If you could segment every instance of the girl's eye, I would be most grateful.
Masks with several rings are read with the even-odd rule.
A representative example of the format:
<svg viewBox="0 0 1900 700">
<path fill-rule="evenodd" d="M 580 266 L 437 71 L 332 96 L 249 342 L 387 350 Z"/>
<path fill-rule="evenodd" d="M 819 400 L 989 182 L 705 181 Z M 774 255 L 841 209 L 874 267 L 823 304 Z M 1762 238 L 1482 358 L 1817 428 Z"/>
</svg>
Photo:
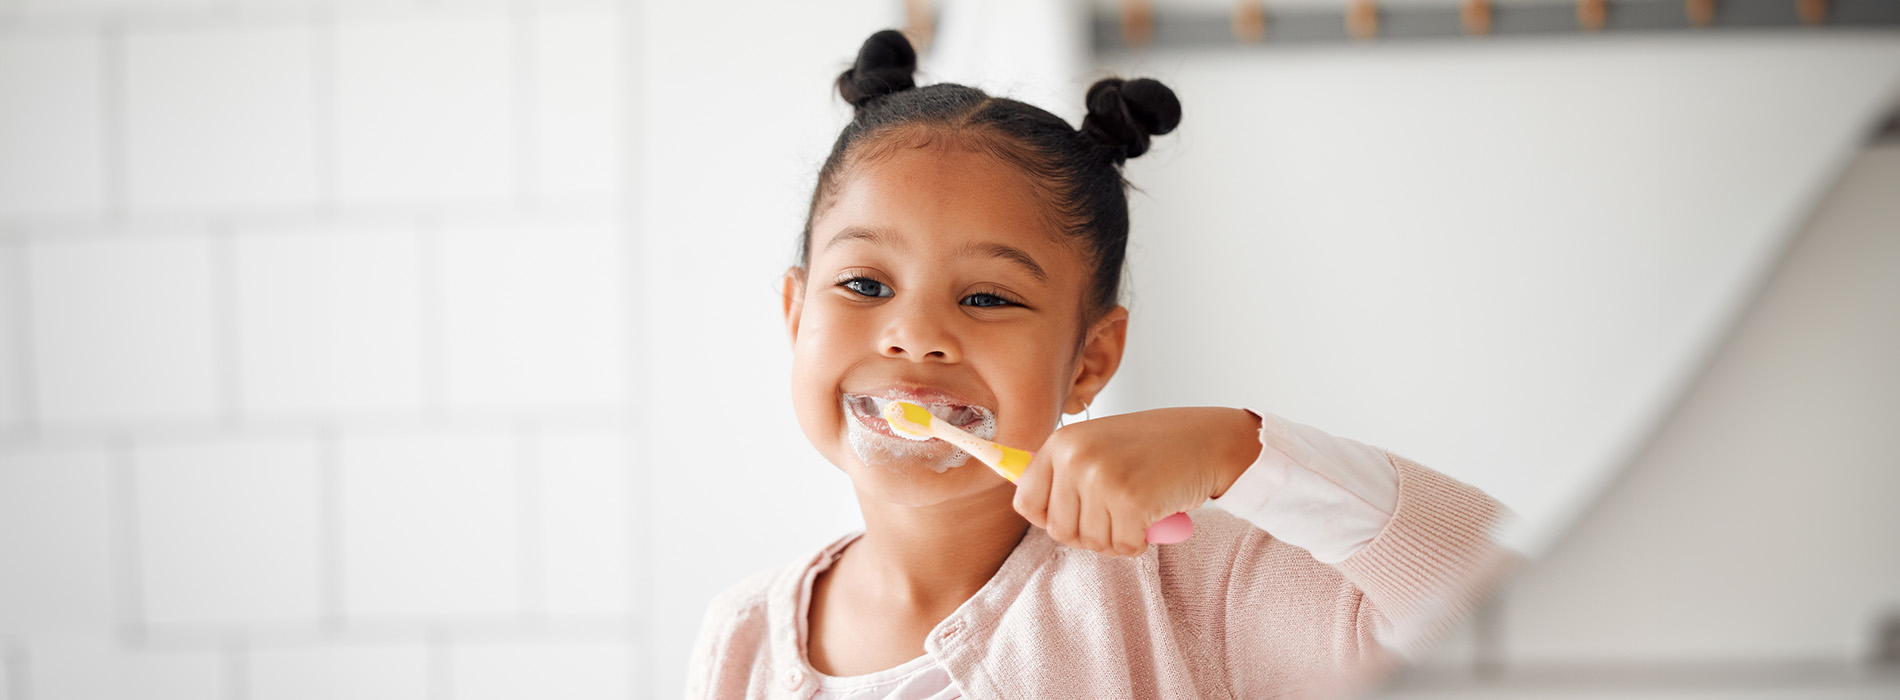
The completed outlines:
<svg viewBox="0 0 1900 700">
<path fill-rule="evenodd" d="M 871 297 L 889 297 L 893 295 L 893 291 L 889 286 L 875 280 L 865 277 L 855 277 L 843 281 L 841 285 L 860 295 Z"/>
<path fill-rule="evenodd" d="M 965 298 L 964 302 L 972 306 L 987 308 L 1011 305 L 1014 303 L 997 295 L 983 293 L 977 293 Z"/>
</svg>

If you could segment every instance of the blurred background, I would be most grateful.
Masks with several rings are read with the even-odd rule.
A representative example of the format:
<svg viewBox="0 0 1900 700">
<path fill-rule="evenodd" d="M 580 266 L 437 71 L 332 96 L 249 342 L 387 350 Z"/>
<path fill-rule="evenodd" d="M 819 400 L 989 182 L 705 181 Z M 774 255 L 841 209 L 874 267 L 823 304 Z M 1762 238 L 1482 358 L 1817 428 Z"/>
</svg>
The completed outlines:
<svg viewBox="0 0 1900 700">
<path fill-rule="evenodd" d="M 789 359 L 774 282 L 792 260 L 816 171 L 849 111 L 831 85 L 871 31 L 903 26 L 923 49 L 921 82 L 964 81 L 1080 121 L 1084 87 L 1106 75 L 1154 76 L 1178 91 L 1183 125 L 1127 167 L 1133 194 L 1129 360 L 1094 415 L 1170 405 L 1245 405 L 1386 448 L 1486 489 L 1520 514 L 1509 544 L 1535 559 L 1467 625 L 1379 694 L 1385 698 L 1900 698 L 1900 464 L 1889 438 L 1900 423 L 1900 9 L 1895 0 L 1392 0 L 899 2 L 644 2 L 625 0 L 0 0 L 0 699 L 677 698 L 706 601 L 747 574 L 785 565 L 861 525 L 850 483 L 808 447 L 789 411 Z M 721 422 L 735 401 L 781 419 L 741 434 Z"/>
</svg>

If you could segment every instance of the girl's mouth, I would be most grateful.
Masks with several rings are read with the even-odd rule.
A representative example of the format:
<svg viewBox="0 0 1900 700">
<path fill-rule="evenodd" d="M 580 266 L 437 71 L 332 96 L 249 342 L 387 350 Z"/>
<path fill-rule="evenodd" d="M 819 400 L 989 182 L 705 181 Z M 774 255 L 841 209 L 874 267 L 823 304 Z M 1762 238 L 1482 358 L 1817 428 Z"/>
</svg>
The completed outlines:
<svg viewBox="0 0 1900 700">
<path fill-rule="evenodd" d="M 882 416 L 885 406 L 894 401 L 901 400 L 917 404 L 930 412 L 935 419 L 944 421 L 963 430 L 976 433 L 987 424 L 993 426 L 993 413 L 984 407 L 964 404 L 904 397 L 862 395 L 845 393 L 842 400 L 845 406 L 861 426 L 883 436 L 906 439 L 894 431 Z M 992 427 L 982 432 L 994 432 Z"/>
<path fill-rule="evenodd" d="M 841 393 L 841 403 L 852 419 L 848 424 L 848 439 L 859 459 L 866 464 L 902 468 L 919 465 L 939 474 L 965 463 L 970 457 L 952 445 L 938 440 L 899 436 L 883 417 L 883 408 L 898 399 L 918 404 L 930 412 L 935 420 L 943 420 L 983 439 L 993 439 L 997 430 L 997 422 L 993 412 L 985 407 L 950 401 L 952 397 L 941 393 L 898 388 L 878 391 L 880 395 Z"/>
</svg>

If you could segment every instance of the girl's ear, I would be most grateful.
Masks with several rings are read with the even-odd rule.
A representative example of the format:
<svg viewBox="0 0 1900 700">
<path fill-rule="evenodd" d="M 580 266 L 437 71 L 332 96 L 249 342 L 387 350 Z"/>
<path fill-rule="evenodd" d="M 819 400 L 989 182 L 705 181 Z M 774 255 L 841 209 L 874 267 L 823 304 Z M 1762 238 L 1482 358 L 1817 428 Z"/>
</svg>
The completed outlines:
<svg viewBox="0 0 1900 700">
<path fill-rule="evenodd" d="M 1073 414 L 1082 412 L 1095 398 L 1118 369 L 1125 347 L 1128 312 L 1124 306 L 1117 305 L 1092 325 L 1078 361 L 1064 413 Z"/>
<path fill-rule="evenodd" d="M 802 311 L 802 297 L 804 289 L 805 270 L 795 266 L 787 269 L 781 280 L 782 310 L 789 338 L 795 343 Z"/>
</svg>

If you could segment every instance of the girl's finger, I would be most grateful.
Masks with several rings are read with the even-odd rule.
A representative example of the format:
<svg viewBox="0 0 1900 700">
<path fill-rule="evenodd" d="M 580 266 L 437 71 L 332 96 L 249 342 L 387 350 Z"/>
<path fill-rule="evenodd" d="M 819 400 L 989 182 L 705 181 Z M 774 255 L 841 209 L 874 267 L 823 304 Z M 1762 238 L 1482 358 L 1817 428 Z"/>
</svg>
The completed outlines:
<svg viewBox="0 0 1900 700">
<path fill-rule="evenodd" d="M 1048 469 L 1051 483 L 1047 506 L 1047 524 L 1045 529 L 1052 538 L 1064 544 L 1078 547 L 1079 539 L 1080 498 L 1072 477 L 1067 471 L 1054 469 L 1051 463 Z"/>
<path fill-rule="evenodd" d="M 1146 527 L 1142 519 L 1129 512 L 1117 513 L 1111 512 L 1111 522 L 1113 530 L 1113 544 L 1115 553 L 1126 556 L 1138 556 L 1147 550 Z"/>
<path fill-rule="evenodd" d="M 1048 510 L 1051 484 L 1049 458 L 1038 452 L 1016 481 L 1016 490 L 1013 500 L 1014 509 L 1033 525 L 1047 530 Z"/>
<path fill-rule="evenodd" d="M 1109 519 L 1110 515 L 1106 506 L 1097 501 L 1089 501 L 1081 503 L 1082 509 L 1079 538 L 1083 548 L 1102 553 L 1112 553 L 1112 526 Z"/>
</svg>

